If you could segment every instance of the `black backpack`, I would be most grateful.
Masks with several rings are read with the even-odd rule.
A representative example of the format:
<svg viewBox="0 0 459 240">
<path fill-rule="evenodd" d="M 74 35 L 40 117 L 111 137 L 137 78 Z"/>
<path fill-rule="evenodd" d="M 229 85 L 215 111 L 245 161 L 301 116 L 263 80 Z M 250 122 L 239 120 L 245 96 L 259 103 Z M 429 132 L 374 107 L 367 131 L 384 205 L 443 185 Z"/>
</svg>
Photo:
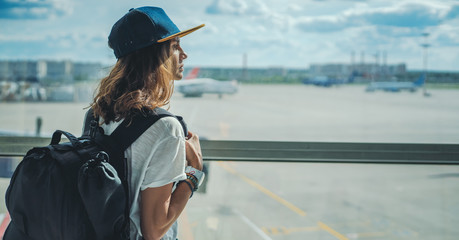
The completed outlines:
<svg viewBox="0 0 459 240">
<path fill-rule="evenodd" d="M 157 108 L 146 116 L 141 115 L 134 117 L 130 123 L 124 120 L 110 136 L 104 135 L 103 130 L 98 124 L 98 118 L 94 119 L 92 110 L 88 111 L 85 123 L 85 129 L 82 137 L 78 138 L 67 132 L 59 130 L 54 132 L 50 145 L 43 147 L 36 147 L 28 151 L 26 155 L 15 170 L 6 193 L 6 205 L 11 217 L 11 221 L 4 235 L 3 240 L 124 240 L 129 239 L 130 228 L 129 223 L 129 214 L 130 208 L 127 167 L 124 151 L 146 130 L 160 118 L 170 116 L 176 117 L 180 122 L 186 135 L 187 131 L 186 125 L 181 117 L 175 116 L 163 109 Z M 66 136 L 70 142 L 60 143 L 62 134 Z"/>
</svg>

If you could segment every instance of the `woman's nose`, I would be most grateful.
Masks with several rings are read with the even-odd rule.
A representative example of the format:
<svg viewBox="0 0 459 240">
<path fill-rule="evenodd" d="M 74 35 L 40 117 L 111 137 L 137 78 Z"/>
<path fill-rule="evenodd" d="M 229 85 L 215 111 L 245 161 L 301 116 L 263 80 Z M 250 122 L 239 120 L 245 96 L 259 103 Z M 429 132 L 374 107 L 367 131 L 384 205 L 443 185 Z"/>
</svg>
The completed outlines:
<svg viewBox="0 0 459 240">
<path fill-rule="evenodd" d="M 188 56 L 186 52 L 182 50 L 181 57 L 182 60 L 186 59 Z"/>
</svg>

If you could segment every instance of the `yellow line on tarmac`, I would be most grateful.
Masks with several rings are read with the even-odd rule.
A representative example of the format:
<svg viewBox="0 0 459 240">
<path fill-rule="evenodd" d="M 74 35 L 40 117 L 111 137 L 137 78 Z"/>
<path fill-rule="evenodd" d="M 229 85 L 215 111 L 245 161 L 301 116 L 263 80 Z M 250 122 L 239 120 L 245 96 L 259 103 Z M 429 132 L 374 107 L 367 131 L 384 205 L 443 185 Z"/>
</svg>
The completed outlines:
<svg viewBox="0 0 459 240">
<path fill-rule="evenodd" d="M 306 216 L 306 212 L 305 212 L 291 203 L 275 194 L 262 186 L 253 180 L 239 173 L 234 169 L 227 164 L 222 162 L 218 162 L 220 166 L 230 173 L 236 175 L 244 181 L 256 188 L 267 195 L 285 206 L 301 216 Z M 340 240 L 349 240 L 348 238 L 333 229 L 327 225 L 320 221 L 318 223 L 318 227 L 314 227 L 306 228 L 310 231 L 314 231 L 318 228 L 328 232 L 335 237 Z M 264 233 L 276 234 L 280 234 L 280 231 L 276 228 L 263 228 Z M 298 229 L 292 231 L 289 229 L 283 228 L 282 231 L 285 235 Z"/>
<path fill-rule="evenodd" d="M 232 168 L 226 164 L 222 162 L 219 162 L 220 166 L 221 166 L 226 170 L 231 173 L 239 177 L 244 181 L 256 188 L 273 199 L 280 203 L 294 212 L 301 216 L 306 216 L 306 212 L 297 207 L 293 204 L 275 194 L 259 184 L 253 180 L 237 172 Z"/>
<path fill-rule="evenodd" d="M 316 226 L 312 227 L 301 227 L 291 228 L 287 229 L 286 233 L 288 234 L 298 232 L 303 232 L 316 231 L 320 231 L 321 229 L 320 227 Z"/>
<path fill-rule="evenodd" d="M 271 227 L 271 233 L 275 235 L 278 234 L 279 234 L 279 232 L 277 228 L 273 227 L 272 229 Z"/>
<path fill-rule="evenodd" d="M 334 236 L 340 240 L 350 240 L 344 236 L 331 228 L 322 222 L 319 221 L 318 224 L 320 228 L 326 231 Z"/>
<path fill-rule="evenodd" d="M 280 234 L 287 235 L 292 233 L 305 232 L 320 231 L 324 230 L 322 228 L 318 226 L 306 227 L 292 227 L 288 228 L 283 226 L 279 227 L 270 227 L 269 230 L 266 226 L 262 228 L 265 233 L 269 235 Z"/>
<path fill-rule="evenodd" d="M 282 233 L 287 235 L 288 233 L 289 235 L 289 232 L 287 228 L 285 227 L 280 227 L 280 228 L 282 231 Z"/>
<path fill-rule="evenodd" d="M 270 230 L 269 232 L 268 228 L 264 227 L 262 227 L 262 231 L 267 234 L 270 234 Z"/>
</svg>

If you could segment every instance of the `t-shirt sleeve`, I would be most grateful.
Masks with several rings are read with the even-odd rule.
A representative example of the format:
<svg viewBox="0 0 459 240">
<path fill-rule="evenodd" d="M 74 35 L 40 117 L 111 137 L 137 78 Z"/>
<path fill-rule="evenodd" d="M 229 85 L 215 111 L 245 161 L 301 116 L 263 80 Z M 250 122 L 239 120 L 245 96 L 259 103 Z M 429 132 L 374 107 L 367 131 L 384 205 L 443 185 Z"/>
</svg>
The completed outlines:
<svg viewBox="0 0 459 240">
<path fill-rule="evenodd" d="M 151 151 L 149 158 L 149 162 L 147 166 L 144 178 L 141 185 L 141 192 L 147 188 L 158 187 L 181 180 L 186 179 L 186 175 L 184 172 L 186 160 L 185 159 L 185 140 L 182 133 L 178 136 L 173 133 L 165 137 L 159 141 Z"/>
</svg>

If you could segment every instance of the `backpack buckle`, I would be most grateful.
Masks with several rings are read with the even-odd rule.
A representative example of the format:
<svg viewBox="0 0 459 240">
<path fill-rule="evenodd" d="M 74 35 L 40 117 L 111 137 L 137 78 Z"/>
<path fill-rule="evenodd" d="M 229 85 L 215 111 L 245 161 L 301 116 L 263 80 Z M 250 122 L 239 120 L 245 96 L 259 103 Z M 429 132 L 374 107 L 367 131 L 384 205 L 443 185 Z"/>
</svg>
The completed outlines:
<svg viewBox="0 0 459 240">
<path fill-rule="evenodd" d="M 100 153 L 99 151 L 95 157 L 95 159 L 101 162 L 108 162 L 109 160 L 109 156 L 106 152 L 102 151 L 100 151 Z"/>
<path fill-rule="evenodd" d="M 98 125 L 98 124 L 96 120 L 91 120 L 89 130 L 89 134 L 92 139 L 96 138 L 95 137 Z"/>
</svg>

